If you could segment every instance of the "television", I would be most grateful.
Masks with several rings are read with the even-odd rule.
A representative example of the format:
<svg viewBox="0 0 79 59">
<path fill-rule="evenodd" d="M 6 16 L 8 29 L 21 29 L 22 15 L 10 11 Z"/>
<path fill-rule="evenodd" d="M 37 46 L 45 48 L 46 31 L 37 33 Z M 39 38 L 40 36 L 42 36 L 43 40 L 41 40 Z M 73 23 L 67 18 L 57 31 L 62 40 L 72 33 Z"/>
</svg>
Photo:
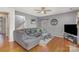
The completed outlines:
<svg viewBox="0 0 79 59">
<path fill-rule="evenodd" d="M 64 27 L 64 32 L 74 35 L 78 36 L 77 35 L 77 24 L 65 24 Z"/>
</svg>

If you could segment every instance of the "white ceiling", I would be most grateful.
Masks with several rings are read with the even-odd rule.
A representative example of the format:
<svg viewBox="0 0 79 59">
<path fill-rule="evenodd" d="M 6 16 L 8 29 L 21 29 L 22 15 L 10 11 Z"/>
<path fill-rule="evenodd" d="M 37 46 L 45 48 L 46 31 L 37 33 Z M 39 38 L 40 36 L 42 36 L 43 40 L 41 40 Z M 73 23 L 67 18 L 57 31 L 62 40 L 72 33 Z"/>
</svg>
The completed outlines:
<svg viewBox="0 0 79 59">
<path fill-rule="evenodd" d="M 15 10 L 19 11 L 33 15 L 41 17 L 42 16 L 53 15 L 63 13 L 74 11 L 79 10 L 79 8 L 77 7 L 46 7 L 46 9 L 49 9 L 53 11 L 47 12 L 47 14 L 37 13 L 38 12 L 34 10 L 37 10 L 35 9 L 40 10 L 40 7 L 14 7 Z"/>
</svg>

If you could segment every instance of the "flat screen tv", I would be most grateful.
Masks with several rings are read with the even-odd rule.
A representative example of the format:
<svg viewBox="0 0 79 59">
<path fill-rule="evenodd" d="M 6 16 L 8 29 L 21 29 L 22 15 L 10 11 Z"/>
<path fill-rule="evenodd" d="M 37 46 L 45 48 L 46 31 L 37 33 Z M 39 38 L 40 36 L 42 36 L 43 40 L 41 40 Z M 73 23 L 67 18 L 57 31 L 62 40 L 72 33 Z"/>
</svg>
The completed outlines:
<svg viewBox="0 0 79 59">
<path fill-rule="evenodd" d="M 77 24 L 65 24 L 64 27 L 64 32 L 75 35 L 77 36 Z"/>
</svg>

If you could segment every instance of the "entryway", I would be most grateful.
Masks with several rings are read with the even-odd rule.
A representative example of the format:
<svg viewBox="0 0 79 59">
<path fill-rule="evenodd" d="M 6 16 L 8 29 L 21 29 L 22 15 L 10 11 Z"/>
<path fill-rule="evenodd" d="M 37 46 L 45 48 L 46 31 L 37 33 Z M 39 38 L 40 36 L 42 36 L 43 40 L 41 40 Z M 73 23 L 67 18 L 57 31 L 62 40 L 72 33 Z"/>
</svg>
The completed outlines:
<svg viewBox="0 0 79 59">
<path fill-rule="evenodd" d="M 2 12 L 0 12 L 0 44 L 1 46 L 4 40 L 5 36 L 7 36 L 7 35 L 8 31 L 7 33 L 8 29 L 8 20 L 7 22 L 8 18 L 8 13 Z"/>
</svg>

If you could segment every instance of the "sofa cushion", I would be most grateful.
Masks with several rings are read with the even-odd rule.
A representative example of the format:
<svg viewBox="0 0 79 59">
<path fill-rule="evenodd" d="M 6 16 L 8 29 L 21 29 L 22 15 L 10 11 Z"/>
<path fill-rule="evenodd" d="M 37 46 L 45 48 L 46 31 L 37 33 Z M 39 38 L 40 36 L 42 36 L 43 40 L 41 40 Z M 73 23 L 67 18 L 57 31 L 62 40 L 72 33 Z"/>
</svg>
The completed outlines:
<svg viewBox="0 0 79 59">
<path fill-rule="evenodd" d="M 33 36 L 37 37 L 42 35 L 42 33 L 41 29 L 37 28 L 29 28 L 25 30 L 25 31 L 28 36 Z"/>
</svg>

